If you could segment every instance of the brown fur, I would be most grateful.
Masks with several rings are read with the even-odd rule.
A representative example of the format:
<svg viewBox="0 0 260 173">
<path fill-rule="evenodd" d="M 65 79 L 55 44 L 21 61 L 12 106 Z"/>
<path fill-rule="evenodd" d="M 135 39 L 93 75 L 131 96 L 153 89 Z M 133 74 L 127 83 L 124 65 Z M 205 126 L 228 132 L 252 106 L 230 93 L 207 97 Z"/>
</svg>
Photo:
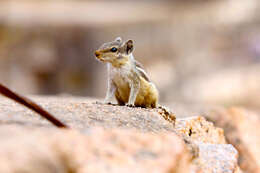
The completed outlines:
<svg viewBox="0 0 260 173">
<path fill-rule="evenodd" d="M 157 107 L 158 97 L 159 95 L 157 90 L 153 84 L 145 80 L 143 77 L 139 76 L 140 84 L 140 88 L 135 101 L 135 106 L 142 107 L 146 107 L 155 108 Z M 117 88 L 115 93 L 115 97 L 119 105 L 124 105 L 127 103 L 128 103 L 130 93 L 130 89 L 129 84 L 123 81 L 118 82 L 117 80 L 116 84 Z"/>
</svg>

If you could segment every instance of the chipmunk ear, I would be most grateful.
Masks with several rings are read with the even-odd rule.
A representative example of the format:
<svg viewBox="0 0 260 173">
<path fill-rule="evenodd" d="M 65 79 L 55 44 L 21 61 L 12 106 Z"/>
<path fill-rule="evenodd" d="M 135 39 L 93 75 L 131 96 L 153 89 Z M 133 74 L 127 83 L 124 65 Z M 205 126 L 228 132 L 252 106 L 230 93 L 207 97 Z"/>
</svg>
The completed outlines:
<svg viewBox="0 0 260 173">
<path fill-rule="evenodd" d="M 118 37 L 114 40 L 117 42 L 121 43 L 122 41 L 121 37 Z"/>
<path fill-rule="evenodd" d="M 128 40 L 125 44 L 125 48 L 127 49 L 125 49 L 127 53 L 128 54 L 132 53 L 133 49 L 133 40 Z"/>
</svg>

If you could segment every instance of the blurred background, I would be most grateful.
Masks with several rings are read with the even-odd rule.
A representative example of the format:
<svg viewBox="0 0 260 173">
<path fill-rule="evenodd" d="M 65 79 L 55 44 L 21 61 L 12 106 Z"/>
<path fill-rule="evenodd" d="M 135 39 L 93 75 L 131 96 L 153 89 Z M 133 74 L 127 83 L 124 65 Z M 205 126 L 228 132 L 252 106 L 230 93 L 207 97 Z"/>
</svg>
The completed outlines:
<svg viewBox="0 0 260 173">
<path fill-rule="evenodd" d="M 115 37 L 120 36 L 124 39 L 133 39 L 135 48 L 134 54 L 136 59 L 143 63 L 151 78 L 158 87 L 161 94 L 160 101 L 167 103 L 173 102 L 219 104 L 224 105 L 241 105 L 260 108 L 260 6 L 260 0 L 239 1 L 235 0 L 121 0 L 114 1 L 88 0 L 33 0 L 29 1 L 21 0 L 0 0 L 0 82 L 23 94 L 59 95 L 64 94 L 104 98 L 106 90 L 106 66 L 95 59 L 94 52 L 104 42 L 112 41 Z"/>
</svg>

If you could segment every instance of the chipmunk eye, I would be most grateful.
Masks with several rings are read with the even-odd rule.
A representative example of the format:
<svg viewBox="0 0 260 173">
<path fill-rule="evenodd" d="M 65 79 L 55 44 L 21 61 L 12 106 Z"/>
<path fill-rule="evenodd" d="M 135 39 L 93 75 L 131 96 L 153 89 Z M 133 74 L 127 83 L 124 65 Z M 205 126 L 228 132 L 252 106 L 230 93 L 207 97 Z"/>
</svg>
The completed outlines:
<svg viewBox="0 0 260 173">
<path fill-rule="evenodd" d="M 117 50 L 116 46 L 115 48 L 114 46 L 112 49 L 111 47 L 111 52 L 116 52 Z"/>
</svg>

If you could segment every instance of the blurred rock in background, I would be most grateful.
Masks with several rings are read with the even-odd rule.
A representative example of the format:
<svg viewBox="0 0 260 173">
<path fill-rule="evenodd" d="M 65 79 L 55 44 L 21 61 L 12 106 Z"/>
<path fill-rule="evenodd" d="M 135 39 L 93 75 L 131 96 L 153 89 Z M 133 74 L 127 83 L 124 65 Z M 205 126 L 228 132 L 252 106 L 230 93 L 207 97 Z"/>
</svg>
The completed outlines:
<svg viewBox="0 0 260 173">
<path fill-rule="evenodd" d="M 132 38 L 135 42 L 135 57 L 143 64 L 160 91 L 161 95 L 161 102 L 201 102 L 214 104 L 235 105 L 243 105 L 260 107 L 259 91 L 260 87 L 259 75 L 260 71 L 260 16 L 258 12 L 260 8 L 260 2 L 256 0 L 244 1 L 229 0 L 187 1 L 161 1 L 157 0 L 151 1 L 89 1 L 85 0 L 77 1 L 27 1 L 21 0 L 17 1 L 5 0 L 0 2 L 0 82 L 4 83 L 17 91 L 27 94 L 60 94 L 65 93 L 84 96 L 104 97 L 106 89 L 106 66 L 96 61 L 93 53 L 102 43 L 110 41 L 120 35 L 124 40 Z"/>
</svg>

